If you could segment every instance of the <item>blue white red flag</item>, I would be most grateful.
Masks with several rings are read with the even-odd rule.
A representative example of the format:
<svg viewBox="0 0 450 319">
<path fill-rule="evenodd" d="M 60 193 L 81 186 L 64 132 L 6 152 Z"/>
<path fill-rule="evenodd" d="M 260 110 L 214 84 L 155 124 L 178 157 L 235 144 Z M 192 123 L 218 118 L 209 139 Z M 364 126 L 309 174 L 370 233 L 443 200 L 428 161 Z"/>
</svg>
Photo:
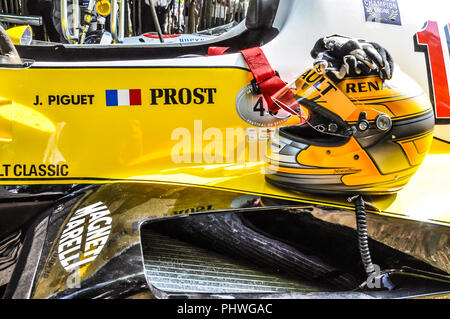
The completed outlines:
<svg viewBox="0 0 450 319">
<path fill-rule="evenodd" d="M 106 106 L 125 106 L 142 105 L 141 98 L 141 89 L 127 89 L 125 90 L 106 90 Z"/>
</svg>

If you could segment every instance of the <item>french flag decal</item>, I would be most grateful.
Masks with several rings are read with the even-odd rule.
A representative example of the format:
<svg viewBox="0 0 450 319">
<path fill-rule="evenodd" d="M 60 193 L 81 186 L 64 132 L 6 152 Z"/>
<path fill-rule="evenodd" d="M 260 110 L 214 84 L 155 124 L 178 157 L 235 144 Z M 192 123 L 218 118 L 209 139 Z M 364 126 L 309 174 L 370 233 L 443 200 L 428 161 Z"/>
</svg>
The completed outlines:
<svg viewBox="0 0 450 319">
<path fill-rule="evenodd" d="M 141 100 L 141 89 L 131 89 L 129 90 L 106 90 L 106 106 L 127 106 L 142 105 Z"/>
</svg>

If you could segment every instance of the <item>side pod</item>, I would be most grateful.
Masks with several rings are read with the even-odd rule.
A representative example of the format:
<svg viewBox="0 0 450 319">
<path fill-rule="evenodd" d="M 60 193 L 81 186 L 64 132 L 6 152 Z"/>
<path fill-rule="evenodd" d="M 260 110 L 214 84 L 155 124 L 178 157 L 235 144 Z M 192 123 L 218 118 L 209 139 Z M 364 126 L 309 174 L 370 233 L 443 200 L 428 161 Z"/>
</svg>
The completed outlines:
<svg viewBox="0 0 450 319">
<path fill-rule="evenodd" d="M 239 193 L 172 184 L 115 183 L 101 186 L 91 185 L 67 195 L 37 218 L 27 234 L 20 257 L 4 298 L 81 298 L 108 297 L 115 298 L 141 296 L 163 298 L 183 297 L 190 298 L 212 297 L 257 298 L 269 296 L 283 298 L 313 297 L 322 298 L 404 298 L 449 293 L 450 287 L 446 257 L 446 241 L 435 242 L 430 240 L 430 236 L 449 236 L 444 226 L 433 225 L 372 214 L 368 214 L 368 227 L 372 230 L 370 242 L 374 261 L 382 272 L 389 275 L 392 290 L 377 289 L 377 277 L 367 281 L 360 261 L 354 226 L 354 211 L 329 207 L 300 204 L 296 202 Z M 412 232 L 417 233 L 417 241 L 412 244 L 407 235 Z M 423 251 L 434 251 L 433 256 L 426 256 Z M 430 241 L 435 250 L 429 250 Z"/>
</svg>

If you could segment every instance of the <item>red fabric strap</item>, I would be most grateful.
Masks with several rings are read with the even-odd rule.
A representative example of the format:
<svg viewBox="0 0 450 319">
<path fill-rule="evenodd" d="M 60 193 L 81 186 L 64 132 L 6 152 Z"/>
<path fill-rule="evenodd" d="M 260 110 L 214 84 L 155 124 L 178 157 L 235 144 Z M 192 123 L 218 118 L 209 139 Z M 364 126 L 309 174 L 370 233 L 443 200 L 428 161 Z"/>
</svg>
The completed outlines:
<svg viewBox="0 0 450 319">
<path fill-rule="evenodd" d="M 213 56 L 226 54 L 224 53 L 230 48 L 228 47 L 209 47 L 207 56 Z"/>
<path fill-rule="evenodd" d="M 272 68 L 263 51 L 259 47 L 255 47 L 240 51 L 247 63 L 250 69 L 254 76 L 254 81 L 261 94 L 262 94 L 267 103 L 269 110 L 273 113 L 279 110 L 279 108 L 274 102 L 271 97 L 277 92 L 284 87 L 286 84 L 278 75 Z"/>
<path fill-rule="evenodd" d="M 165 39 L 176 38 L 182 36 L 179 34 L 169 34 L 161 36 Z M 143 36 L 154 39 L 159 39 L 159 35 L 155 34 L 146 33 L 144 34 L 143 35 Z"/>
<path fill-rule="evenodd" d="M 268 106 L 270 112 L 274 113 L 281 109 L 279 106 L 275 104 L 271 97 L 281 89 L 287 85 L 272 68 L 264 53 L 260 47 L 254 47 L 240 51 L 247 63 L 254 77 L 253 84 L 258 93 L 262 94 Z M 208 56 L 220 55 L 224 54 L 230 47 L 210 47 L 208 50 Z M 300 115 L 296 111 L 289 109 L 285 110 L 294 115 Z M 296 105 L 293 93 L 292 95 L 292 99 Z"/>
</svg>

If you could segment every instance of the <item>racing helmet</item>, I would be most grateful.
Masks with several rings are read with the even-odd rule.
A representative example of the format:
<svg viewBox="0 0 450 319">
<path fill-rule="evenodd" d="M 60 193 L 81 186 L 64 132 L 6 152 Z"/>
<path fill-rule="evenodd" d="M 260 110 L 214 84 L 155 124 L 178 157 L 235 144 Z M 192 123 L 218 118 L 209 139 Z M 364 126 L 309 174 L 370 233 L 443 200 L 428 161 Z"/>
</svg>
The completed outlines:
<svg viewBox="0 0 450 319">
<path fill-rule="evenodd" d="M 431 103 L 421 88 L 397 67 L 393 79 L 383 81 L 376 75 L 349 77 L 335 83 L 325 75 L 318 74 L 314 69 L 308 70 L 297 79 L 276 93 L 272 98 L 280 108 L 303 119 L 301 124 L 277 128 L 270 142 L 265 169 L 266 181 L 281 187 L 308 192 L 342 194 L 388 194 L 397 192 L 404 187 L 423 161 L 431 145 L 434 126 L 434 115 Z"/>
</svg>

